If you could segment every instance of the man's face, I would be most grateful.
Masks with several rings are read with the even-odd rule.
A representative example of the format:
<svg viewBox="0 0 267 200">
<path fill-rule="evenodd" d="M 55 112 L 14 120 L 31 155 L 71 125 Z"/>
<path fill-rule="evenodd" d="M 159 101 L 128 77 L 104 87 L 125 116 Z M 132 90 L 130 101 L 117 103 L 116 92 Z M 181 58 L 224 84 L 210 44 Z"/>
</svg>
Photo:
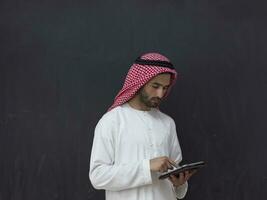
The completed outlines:
<svg viewBox="0 0 267 200">
<path fill-rule="evenodd" d="M 150 108 L 154 108 L 159 106 L 161 102 L 162 99 L 166 93 L 170 85 L 171 75 L 168 73 L 163 73 L 165 74 L 160 74 L 155 77 L 152 79 L 142 88 L 141 89 L 139 93 L 139 98 L 140 102 L 144 104 L 146 107 Z"/>
</svg>

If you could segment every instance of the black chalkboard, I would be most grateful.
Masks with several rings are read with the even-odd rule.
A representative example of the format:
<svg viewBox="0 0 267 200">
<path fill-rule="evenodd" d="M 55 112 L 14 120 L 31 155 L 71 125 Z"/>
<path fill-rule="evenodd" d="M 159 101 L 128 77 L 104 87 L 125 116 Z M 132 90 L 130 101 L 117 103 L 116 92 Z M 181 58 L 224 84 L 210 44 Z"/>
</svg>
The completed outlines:
<svg viewBox="0 0 267 200">
<path fill-rule="evenodd" d="M 185 199 L 227 200 L 266 199 L 267 193 L 267 159 L 265 155 L 267 143 L 267 70 L 266 65 L 267 27 L 264 1 L 231 0 L 214 1 L 166 0 L 129 1 L 87 1 L 83 0 L 71 1 L 41 1 L 37 0 L 21 1 L 12 1 L 2 0 L 0 4 L 0 169 L 0 200 L 91 199 L 104 199 L 104 192 L 93 189 L 88 178 L 89 160 L 94 128 L 97 122 L 111 104 L 122 83 L 128 69 L 136 57 L 145 52 L 157 51 L 168 56 L 182 76 L 161 109 L 176 120 L 178 134 L 183 152 L 184 163 L 194 160 L 204 160 L 210 164 L 191 179 L 188 193 Z"/>
</svg>

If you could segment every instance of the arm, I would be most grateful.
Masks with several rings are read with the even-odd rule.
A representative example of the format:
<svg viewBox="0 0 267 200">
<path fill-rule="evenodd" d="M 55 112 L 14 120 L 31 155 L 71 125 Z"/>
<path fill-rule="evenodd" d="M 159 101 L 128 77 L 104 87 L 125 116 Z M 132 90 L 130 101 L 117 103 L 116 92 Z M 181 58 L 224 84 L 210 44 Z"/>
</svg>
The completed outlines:
<svg viewBox="0 0 267 200">
<path fill-rule="evenodd" d="M 115 137 L 116 131 L 114 125 L 117 125 L 110 119 L 102 119 L 98 124 L 95 130 L 95 132 L 91 154 L 90 167 L 89 175 L 92 185 L 97 189 L 102 189 L 116 191 L 132 188 L 148 184 L 152 184 L 152 180 L 151 176 L 149 160 L 142 160 L 138 162 L 129 163 L 121 164 L 116 164 L 115 159 L 115 154 L 116 144 Z"/>
</svg>

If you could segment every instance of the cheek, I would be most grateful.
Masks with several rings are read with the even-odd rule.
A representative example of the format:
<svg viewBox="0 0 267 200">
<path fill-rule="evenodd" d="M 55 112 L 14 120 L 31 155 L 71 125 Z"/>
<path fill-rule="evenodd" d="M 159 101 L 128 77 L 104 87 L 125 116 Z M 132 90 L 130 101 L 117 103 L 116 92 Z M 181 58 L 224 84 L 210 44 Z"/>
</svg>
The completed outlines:
<svg viewBox="0 0 267 200">
<path fill-rule="evenodd" d="M 151 99 L 151 97 L 155 97 L 157 94 L 157 89 L 153 88 L 150 88 L 147 92 L 148 95 Z"/>
</svg>

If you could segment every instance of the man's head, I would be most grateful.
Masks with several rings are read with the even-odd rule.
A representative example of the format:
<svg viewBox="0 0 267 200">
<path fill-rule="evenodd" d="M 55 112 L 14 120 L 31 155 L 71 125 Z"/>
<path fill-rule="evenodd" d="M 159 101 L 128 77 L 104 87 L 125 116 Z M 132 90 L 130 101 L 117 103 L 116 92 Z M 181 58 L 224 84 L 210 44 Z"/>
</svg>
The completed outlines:
<svg viewBox="0 0 267 200">
<path fill-rule="evenodd" d="M 148 108 L 156 108 L 159 106 L 169 87 L 171 82 L 171 74 L 169 73 L 164 73 L 160 74 L 151 79 L 148 83 L 143 86 L 136 95 L 137 95 L 137 100 L 142 104 Z"/>
<path fill-rule="evenodd" d="M 126 77 L 124 84 L 122 88 L 116 96 L 114 100 L 113 105 L 108 109 L 110 110 L 131 100 L 139 96 L 139 100 L 143 102 L 143 105 L 148 105 L 149 107 L 145 106 L 145 108 L 158 107 L 159 104 L 163 97 L 166 97 L 171 87 L 175 82 L 177 78 L 177 73 L 169 59 L 163 55 L 158 53 L 147 53 L 137 58 L 129 70 Z"/>
</svg>

